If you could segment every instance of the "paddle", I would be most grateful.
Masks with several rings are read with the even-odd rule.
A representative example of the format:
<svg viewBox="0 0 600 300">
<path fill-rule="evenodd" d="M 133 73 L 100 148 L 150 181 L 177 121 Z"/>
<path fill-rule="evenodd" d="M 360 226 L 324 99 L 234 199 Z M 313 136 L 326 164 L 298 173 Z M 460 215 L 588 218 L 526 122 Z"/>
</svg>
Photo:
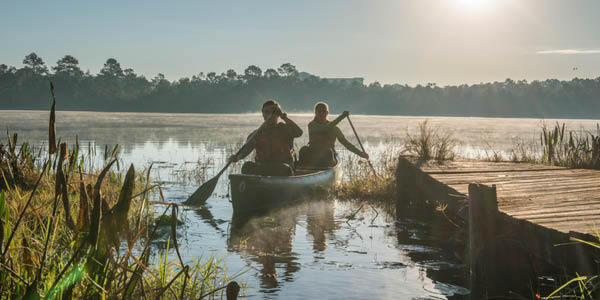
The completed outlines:
<svg viewBox="0 0 600 300">
<path fill-rule="evenodd" d="M 361 148 L 361 149 L 365 154 L 366 152 L 357 133 L 349 116 L 346 117 L 349 122 L 350 125 Z M 373 172 L 376 177 L 379 177 L 376 172 L 376 171 L 371 162 L 369 158 L 367 158 L 368 163 L 371 168 Z"/>
<path fill-rule="evenodd" d="M 230 165 L 232 161 L 228 161 L 226 165 L 211 179 L 200 186 L 187 200 L 182 203 L 185 205 L 192 206 L 196 206 L 203 205 L 206 201 L 212 194 L 220 177 L 224 172 Z M 240 149 L 236 152 L 236 156 L 242 152 L 245 148 L 249 147 L 251 143 L 255 138 L 257 134 L 261 131 L 275 114 L 271 114 L 267 120 L 251 135 Z"/>
</svg>

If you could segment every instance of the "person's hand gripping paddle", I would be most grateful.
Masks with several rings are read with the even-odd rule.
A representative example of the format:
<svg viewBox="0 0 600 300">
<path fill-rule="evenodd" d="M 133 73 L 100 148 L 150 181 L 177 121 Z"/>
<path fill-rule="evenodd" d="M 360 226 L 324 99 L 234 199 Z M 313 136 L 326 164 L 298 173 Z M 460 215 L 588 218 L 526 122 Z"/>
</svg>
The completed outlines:
<svg viewBox="0 0 600 300">
<path fill-rule="evenodd" d="M 199 187 L 187 200 L 183 202 L 184 205 L 193 206 L 198 206 L 203 205 L 206 201 L 212 194 L 215 188 L 220 177 L 224 172 L 228 168 L 232 162 L 231 160 L 228 160 L 227 164 L 211 179 L 206 182 Z M 264 121 L 262 125 L 251 135 L 240 149 L 236 152 L 235 156 L 242 152 L 246 147 L 251 147 L 253 141 L 258 133 L 268 124 L 271 119 L 277 115 L 274 111 L 268 119 Z"/>
</svg>

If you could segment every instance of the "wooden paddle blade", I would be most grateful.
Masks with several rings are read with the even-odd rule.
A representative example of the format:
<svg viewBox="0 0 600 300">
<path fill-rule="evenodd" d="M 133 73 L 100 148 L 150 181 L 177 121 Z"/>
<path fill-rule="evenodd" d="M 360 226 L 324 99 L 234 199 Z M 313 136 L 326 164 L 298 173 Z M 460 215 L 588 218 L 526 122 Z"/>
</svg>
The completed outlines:
<svg viewBox="0 0 600 300">
<path fill-rule="evenodd" d="M 215 188 L 219 178 L 219 176 L 215 176 L 215 177 L 205 183 L 198 188 L 183 204 L 190 206 L 196 206 L 203 205 L 206 201 L 212 194 Z"/>
</svg>

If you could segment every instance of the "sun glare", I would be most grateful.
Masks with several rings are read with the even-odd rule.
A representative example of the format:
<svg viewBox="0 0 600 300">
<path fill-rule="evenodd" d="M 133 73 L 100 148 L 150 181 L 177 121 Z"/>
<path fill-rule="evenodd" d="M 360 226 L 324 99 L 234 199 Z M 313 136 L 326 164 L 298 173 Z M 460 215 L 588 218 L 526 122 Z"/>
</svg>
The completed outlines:
<svg viewBox="0 0 600 300">
<path fill-rule="evenodd" d="M 462 10 L 475 10 L 479 11 L 484 10 L 489 8 L 490 4 L 490 0 L 456 0 L 456 7 Z"/>
</svg>

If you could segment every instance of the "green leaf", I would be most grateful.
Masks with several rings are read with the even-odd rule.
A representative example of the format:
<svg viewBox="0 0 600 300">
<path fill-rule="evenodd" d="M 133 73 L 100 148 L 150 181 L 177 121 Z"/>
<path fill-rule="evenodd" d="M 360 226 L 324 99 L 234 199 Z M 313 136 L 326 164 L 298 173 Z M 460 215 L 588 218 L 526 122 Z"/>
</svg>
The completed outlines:
<svg viewBox="0 0 600 300">
<path fill-rule="evenodd" d="M 552 292 L 551 294 L 546 297 L 544 297 L 544 299 L 548 299 L 550 298 L 572 283 L 576 281 L 582 281 L 587 279 L 587 277 L 585 276 L 580 276 L 570 280 L 561 286 L 557 289 Z"/>
<path fill-rule="evenodd" d="M 4 214 L 5 208 L 5 195 L 4 191 L 0 191 L 0 254 L 4 253 L 3 252 L 3 249 L 5 232 L 5 228 L 4 224 L 8 219 L 8 214 Z M 6 215 L 6 218 L 3 217 Z"/>
</svg>

